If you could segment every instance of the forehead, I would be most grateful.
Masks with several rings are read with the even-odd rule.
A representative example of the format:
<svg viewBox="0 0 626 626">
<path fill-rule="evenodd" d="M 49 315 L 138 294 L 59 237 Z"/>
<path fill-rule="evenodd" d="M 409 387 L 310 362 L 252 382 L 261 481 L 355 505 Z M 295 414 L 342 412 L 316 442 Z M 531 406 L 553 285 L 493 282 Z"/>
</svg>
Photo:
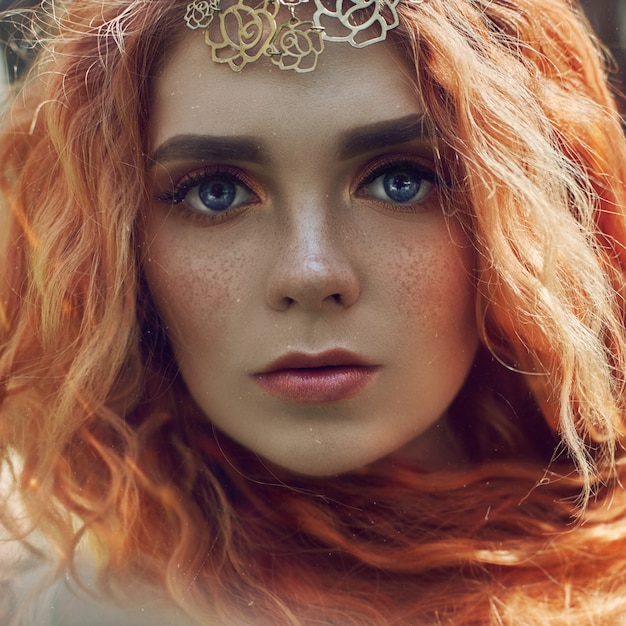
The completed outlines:
<svg viewBox="0 0 626 626">
<path fill-rule="evenodd" d="M 301 141 L 317 133 L 339 132 L 353 126 L 363 126 L 383 120 L 421 113 L 420 99 L 410 69 L 390 42 L 377 43 L 359 50 L 345 43 L 328 42 L 315 70 L 306 74 L 280 70 L 263 57 L 238 73 L 211 60 L 211 54 L 201 31 L 188 31 L 165 59 L 154 86 L 154 99 L 151 120 L 151 144 L 153 148 L 174 134 L 192 134 L 200 132 L 223 135 L 275 135 L 285 132 L 302 133 Z"/>
</svg>

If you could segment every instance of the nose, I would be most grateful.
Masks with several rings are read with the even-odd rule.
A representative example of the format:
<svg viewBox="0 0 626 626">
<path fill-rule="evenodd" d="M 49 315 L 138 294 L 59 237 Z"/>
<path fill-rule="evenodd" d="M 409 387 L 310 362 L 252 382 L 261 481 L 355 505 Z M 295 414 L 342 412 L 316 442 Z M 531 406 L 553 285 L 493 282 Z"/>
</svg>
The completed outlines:
<svg viewBox="0 0 626 626">
<path fill-rule="evenodd" d="M 277 310 L 286 310 L 291 307 L 297 306 L 310 311 L 318 311 L 335 306 L 346 308 L 352 306 L 360 297 L 360 284 L 358 274 L 349 251 L 346 240 L 337 224 L 330 224 L 319 215 L 306 215 L 306 209 L 301 207 L 298 217 L 290 220 L 281 228 L 282 234 L 277 244 L 277 249 L 267 286 L 267 300 L 270 306 Z"/>
</svg>

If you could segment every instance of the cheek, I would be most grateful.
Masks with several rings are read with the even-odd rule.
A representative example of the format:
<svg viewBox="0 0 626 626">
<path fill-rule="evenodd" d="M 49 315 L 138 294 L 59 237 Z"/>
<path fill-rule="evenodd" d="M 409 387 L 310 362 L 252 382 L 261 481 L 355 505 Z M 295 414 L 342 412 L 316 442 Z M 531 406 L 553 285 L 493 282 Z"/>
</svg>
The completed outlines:
<svg viewBox="0 0 626 626">
<path fill-rule="evenodd" d="M 169 327 L 169 334 L 175 348 L 211 342 L 219 335 L 230 315 L 233 303 L 237 301 L 238 283 L 237 268 L 243 265 L 238 253 L 225 251 L 221 256 L 207 250 L 206 244 L 176 233 L 175 229 L 162 228 L 151 240 L 144 269 L 151 293 L 163 320 Z"/>
<path fill-rule="evenodd" d="M 441 325 L 444 331 L 451 331 L 461 327 L 464 332 L 473 333 L 475 328 L 474 311 L 474 289 L 472 279 L 473 252 L 471 247 L 458 231 L 452 232 L 452 239 L 446 225 L 442 223 L 429 237 L 414 241 L 402 241 L 396 248 L 389 274 L 396 278 L 392 282 L 394 289 L 392 296 L 398 310 L 418 325 L 428 323 L 437 326 Z"/>
</svg>

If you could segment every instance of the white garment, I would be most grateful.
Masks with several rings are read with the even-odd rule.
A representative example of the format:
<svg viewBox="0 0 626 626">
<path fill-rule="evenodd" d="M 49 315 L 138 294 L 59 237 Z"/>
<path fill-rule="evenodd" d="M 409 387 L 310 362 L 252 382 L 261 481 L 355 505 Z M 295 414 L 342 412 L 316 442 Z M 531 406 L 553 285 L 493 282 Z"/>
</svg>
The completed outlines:
<svg viewBox="0 0 626 626">
<path fill-rule="evenodd" d="M 5 581 L 4 588 L 0 586 L 0 593 L 10 594 L 7 614 L 4 621 L 0 621 L 1 626 L 192 626 L 192 621 L 179 610 L 153 595 L 145 593 L 138 593 L 139 598 L 130 605 L 120 606 L 110 601 L 91 596 L 88 592 L 81 589 L 67 577 L 55 581 L 49 585 L 50 566 L 30 566 L 11 580 L 10 585 Z M 89 576 L 81 576 L 81 581 L 89 589 Z"/>
</svg>

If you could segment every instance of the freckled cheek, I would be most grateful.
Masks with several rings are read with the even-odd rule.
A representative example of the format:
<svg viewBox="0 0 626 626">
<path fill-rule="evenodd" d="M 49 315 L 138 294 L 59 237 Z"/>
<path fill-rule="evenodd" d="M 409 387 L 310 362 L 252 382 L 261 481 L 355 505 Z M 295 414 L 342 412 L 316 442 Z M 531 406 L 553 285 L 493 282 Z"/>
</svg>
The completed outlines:
<svg viewBox="0 0 626 626">
<path fill-rule="evenodd" d="M 235 254 L 214 255 L 208 252 L 206 246 L 195 246 L 184 240 L 180 240 L 175 237 L 163 237 L 153 242 L 150 251 L 150 261 L 145 264 L 145 271 L 152 294 L 162 318 L 169 328 L 170 337 L 176 347 L 183 349 L 201 345 L 215 346 L 215 340 L 221 336 L 231 317 L 230 312 L 237 300 L 238 269 L 242 264 Z"/>
<path fill-rule="evenodd" d="M 446 332 L 458 330 L 471 336 L 475 333 L 474 306 L 474 289 L 471 278 L 472 254 L 469 244 L 463 247 L 457 242 L 452 242 L 446 230 L 435 236 L 415 242 L 404 242 L 396 248 L 392 275 L 399 277 L 393 283 L 395 292 L 393 296 L 398 310 L 413 324 L 424 330 L 423 324 L 429 324 Z"/>
</svg>

